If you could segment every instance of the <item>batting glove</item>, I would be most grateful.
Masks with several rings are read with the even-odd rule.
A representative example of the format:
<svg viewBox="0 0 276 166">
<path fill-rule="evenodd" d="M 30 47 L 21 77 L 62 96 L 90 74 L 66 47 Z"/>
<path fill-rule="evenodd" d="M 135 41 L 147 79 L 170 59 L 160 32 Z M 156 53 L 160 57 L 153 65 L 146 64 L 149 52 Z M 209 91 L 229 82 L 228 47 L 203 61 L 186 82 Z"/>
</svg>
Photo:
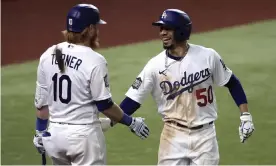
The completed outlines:
<svg viewBox="0 0 276 166">
<path fill-rule="evenodd" d="M 132 122 L 130 126 L 129 127 L 133 133 L 134 133 L 139 137 L 142 139 L 144 139 L 148 137 L 149 135 L 149 130 L 147 126 L 144 122 L 144 118 L 138 117 L 133 117 L 132 120 Z"/>
<path fill-rule="evenodd" d="M 112 127 L 112 121 L 108 118 L 99 118 L 99 119 L 101 123 L 102 131 L 105 132 L 110 128 Z"/>
<path fill-rule="evenodd" d="M 241 114 L 240 118 L 241 122 L 239 128 L 239 132 L 240 140 L 243 144 L 247 138 L 248 139 L 251 136 L 255 129 L 252 121 L 252 117 L 250 113 L 249 112 L 245 112 Z"/>
<path fill-rule="evenodd" d="M 47 131 L 40 131 L 36 130 L 36 134 L 34 135 L 33 142 L 35 146 L 40 154 L 44 154 L 45 153 L 45 149 L 42 142 L 42 135 Z"/>
</svg>

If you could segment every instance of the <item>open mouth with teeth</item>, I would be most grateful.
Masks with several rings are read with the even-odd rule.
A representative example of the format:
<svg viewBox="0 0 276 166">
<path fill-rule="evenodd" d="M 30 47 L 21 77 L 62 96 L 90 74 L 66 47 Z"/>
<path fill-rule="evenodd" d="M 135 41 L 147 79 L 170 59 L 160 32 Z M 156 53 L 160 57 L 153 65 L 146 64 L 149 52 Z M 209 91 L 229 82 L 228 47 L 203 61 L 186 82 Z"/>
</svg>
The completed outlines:
<svg viewBox="0 0 276 166">
<path fill-rule="evenodd" d="M 164 43 L 169 43 L 167 42 L 171 41 L 171 38 L 162 38 L 162 39 Z"/>
</svg>

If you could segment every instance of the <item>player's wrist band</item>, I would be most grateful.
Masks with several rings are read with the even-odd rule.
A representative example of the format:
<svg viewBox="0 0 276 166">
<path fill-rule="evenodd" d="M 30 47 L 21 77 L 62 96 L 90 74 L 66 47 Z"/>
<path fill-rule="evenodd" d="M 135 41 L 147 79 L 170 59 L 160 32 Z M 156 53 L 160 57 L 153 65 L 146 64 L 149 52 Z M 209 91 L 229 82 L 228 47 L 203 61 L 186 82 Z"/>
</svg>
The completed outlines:
<svg viewBox="0 0 276 166">
<path fill-rule="evenodd" d="M 119 122 L 128 126 L 130 126 L 132 122 L 132 117 L 131 117 L 124 113 L 123 117 L 122 118 Z"/>
<path fill-rule="evenodd" d="M 246 115 L 252 115 L 248 112 L 241 112 L 241 116 Z"/>
<path fill-rule="evenodd" d="M 42 131 L 46 130 L 48 122 L 48 119 L 45 119 L 45 120 L 38 117 L 37 116 L 36 123 L 36 130 L 41 131 Z"/>
</svg>

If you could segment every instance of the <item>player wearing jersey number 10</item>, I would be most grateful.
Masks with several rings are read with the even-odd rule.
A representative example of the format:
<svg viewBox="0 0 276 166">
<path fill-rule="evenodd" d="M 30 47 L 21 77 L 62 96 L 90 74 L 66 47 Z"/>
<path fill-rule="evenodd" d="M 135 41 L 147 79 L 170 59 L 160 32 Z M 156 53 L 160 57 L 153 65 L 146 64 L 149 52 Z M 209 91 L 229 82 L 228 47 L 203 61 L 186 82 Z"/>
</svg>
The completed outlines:
<svg viewBox="0 0 276 166">
<path fill-rule="evenodd" d="M 108 77 L 108 72 L 106 59 L 94 50 L 99 46 L 99 42 L 98 38 L 99 32 L 97 24 L 106 24 L 106 22 L 100 19 L 98 7 L 88 4 L 79 4 L 71 8 L 67 16 L 67 29 L 63 33 L 65 41 L 49 48 L 41 55 L 37 71 L 37 75 L 35 99 L 35 105 L 37 109 L 36 133 L 33 140 L 35 146 L 41 154 L 45 155 L 45 151 L 52 160 L 54 165 L 106 165 L 106 152 L 105 139 L 99 118 L 99 111 L 114 121 L 128 126 L 132 132 L 142 139 L 147 138 L 149 134 L 149 130 L 143 119 L 139 117 L 133 118 L 122 111 L 119 106 L 112 101 Z M 50 122 L 47 131 L 48 117 Z"/>
<path fill-rule="evenodd" d="M 188 43 L 192 28 L 192 23 L 188 15 L 183 11 L 176 9 L 167 9 L 161 15 L 158 21 L 153 23 L 154 26 L 158 26 L 160 29 L 159 33 L 163 43 L 164 51 L 150 59 L 127 92 L 126 97 L 120 105 L 124 112 L 131 116 L 140 106 L 145 98 L 150 93 L 154 99 L 157 105 L 158 111 L 161 114 L 164 125 L 160 140 L 158 159 L 158 165 L 219 165 L 219 152 L 214 122 L 217 118 L 217 112 L 216 99 L 214 91 L 214 85 L 223 86 L 228 88 L 231 95 L 240 110 L 240 118 L 241 122 L 239 128 L 240 141 L 243 142 L 250 137 L 254 130 L 254 126 L 252 121 L 252 117 L 248 110 L 248 106 L 246 96 L 240 82 L 230 69 L 226 66 L 221 57 L 214 49 L 190 43 Z"/>
</svg>

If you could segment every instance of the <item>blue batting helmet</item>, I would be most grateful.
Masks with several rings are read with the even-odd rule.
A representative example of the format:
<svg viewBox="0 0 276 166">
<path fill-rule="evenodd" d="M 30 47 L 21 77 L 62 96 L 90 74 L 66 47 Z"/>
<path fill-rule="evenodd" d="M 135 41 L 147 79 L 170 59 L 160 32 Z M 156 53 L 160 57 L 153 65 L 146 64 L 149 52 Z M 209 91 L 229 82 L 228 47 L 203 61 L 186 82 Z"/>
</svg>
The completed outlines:
<svg viewBox="0 0 276 166">
<path fill-rule="evenodd" d="M 79 4 L 70 9 L 70 10 L 67 15 L 67 31 L 74 32 L 81 32 L 87 27 L 92 24 L 94 25 L 97 24 L 106 24 L 106 22 L 100 19 L 100 16 L 98 8 L 96 6 L 89 4 Z"/>
<path fill-rule="evenodd" d="M 183 11 L 182 11 L 178 9 L 166 9 L 162 14 L 159 19 L 159 21 L 153 22 L 152 25 L 155 26 L 166 26 L 172 28 L 174 31 L 174 36 L 176 41 L 181 41 L 188 40 L 190 36 L 192 27 L 192 23 L 189 16 Z"/>
</svg>

